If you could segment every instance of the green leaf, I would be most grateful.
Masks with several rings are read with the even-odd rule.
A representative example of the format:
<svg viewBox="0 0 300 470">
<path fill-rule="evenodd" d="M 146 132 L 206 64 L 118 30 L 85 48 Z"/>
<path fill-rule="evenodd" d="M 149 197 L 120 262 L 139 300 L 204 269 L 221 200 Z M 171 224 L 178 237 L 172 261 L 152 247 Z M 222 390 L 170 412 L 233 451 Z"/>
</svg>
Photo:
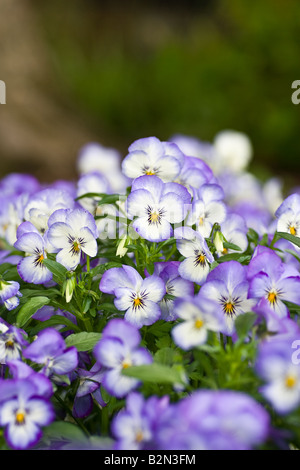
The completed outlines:
<svg viewBox="0 0 300 470">
<path fill-rule="evenodd" d="M 245 338 L 248 333 L 254 324 L 257 317 L 257 314 L 253 312 L 246 312 L 246 313 L 238 315 L 235 321 L 235 326 L 238 337 L 241 339 Z"/>
<path fill-rule="evenodd" d="M 224 248 L 231 249 L 237 251 L 242 251 L 240 247 L 232 243 L 226 242 L 223 243 Z"/>
<path fill-rule="evenodd" d="M 240 262 L 241 264 L 244 263 L 248 263 L 251 259 L 251 255 L 247 255 L 236 253 L 232 253 L 220 257 L 217 261 L 220 263 L 229 261 L 234 260 Z"/>
<path fill-rule="evenodd" d="M 101 333 L 89 332 L 79 332 L 81 333 L 73 334 L 69 335 L 65 340 L 65 342 L 68 347 L 72 346 L 76 347 L 78 351 L 91 351 L 94 347 L 101 337 Z"/>
<path fill-rule="evenodd" d="M 39 297 L 34 297 L 29 300 L 22 306 L 18 312 L 16 320 L 16 323 L 17 327 L 22 328 L 27 322 L 36 312 L 38 310 L 42 307 L 48 304 L 49 304 L 50 300 L 48 297 L 42 296 L 37 296 Z"/>
<path fill-rule="evenodd" d="M 144 382 L 150 382 L 158 384 L 182 384 L 184 383 L 181 371 L 177 369 L 169 367 L 165 365 L 157 363 L 153 363 L 146 365 L 133 366 L 122 370 L 122 374 L 129 377 L 133 377 L 140 380 Z"/>
<path fill-rule="evenodd" d="M 83 441 L 87 440 L 86 436 L 80 428 L 76 425 L 69 422 L 61 421 L 55 421 L 44 429 L 43 436 L 43 440 L 48 438 L 49 439 L 53 439 L 59 441 L 63 440 L 64 441 Z"/>
<path fill-rule="evenodd" d="M 45 321 L 39 321 L 39 323 L 30 330 L 30 335 L 33 336 L 37 334 L 40 331 L 46 328 L 55 326 L 60 325 L 64 325 L 70 329 L 70 330 L 80 332 L 80 328 L 76 325 L 70 320 L 64 316 L 62 315 L 53 315 L 51 318 Z"/>
<path fill-rule="evenodd" d="M 69 272 L 65 267 L 56 261 L 51 260 L 47 258 L 43 260 L 43 264 L 49 269 L 58 280 L 62 282 L 65 281 L 66 278 Z"/>
<path fill-rule="evenodd" d="M 275 233 L 276 241 L 281 238 L 285 239 L 298 246 L 299 248 L 300 246 L 300 238 L 288 233 L 284 232 L 277 232 Z"/>
</svg>

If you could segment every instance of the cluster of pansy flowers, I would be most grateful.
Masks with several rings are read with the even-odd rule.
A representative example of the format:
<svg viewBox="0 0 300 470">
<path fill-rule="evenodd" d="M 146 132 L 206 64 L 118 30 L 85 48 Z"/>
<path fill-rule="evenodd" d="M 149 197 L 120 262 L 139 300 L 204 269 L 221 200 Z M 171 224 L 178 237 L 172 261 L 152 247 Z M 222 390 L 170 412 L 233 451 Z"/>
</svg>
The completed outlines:
<svg viewBox="0 0 300 470">
<path fill-rule="evenodd" d="M 11 174 L 0 180 L 0 299 L 1 309 L 0 338 L 0 422 L 7 445 L 13 449 L 82 447 L 88 449 L 97 448 L 97 441 L 55 443 L 47 438 L 47 428 L 61 420 L 79 426 L 87 440 L 89 423 L 93 422 L 90 433 L 110 439 L 98 443 L 99 448 L 168 450 L 225 449 L 241 450 L 271 446 L 288 447 L 293 437 L 282 432 L 270 418 L 275 414 L 279 421 L 300 410 L 300 371 L 295 348 L 300 342 L 298 315 L 300 307 L 300 190 L 296 188 L 284 198 L 280 180 L 272 178 L 263 183 L 246 169 L 254 152 L 247 136 L 237 131 L 222 131 L 211 144 L 189 136 L 175 135 L 165 142 L 153 137 L 140 138 L 131 144 L 125 159 L 114 149 L 92 142 L 81 149 L 77 160 L 78 180 L 42 184 L 31 175 Z M 218 388 L 207 367 L 207 355 L 221 347 L 224 355 L 244 345 L 250 349 L 254 343 L 255 353 L 251 358 L 240 358 L 253 373 L 254 390 L 244 385 Z M 171 389 L 157 388 L 154 395 L 147 386 L 147 376 L 130 375 L 130 370 L 148 371 L 171 385 Z M 182 359 L 175 379 L 162 378 L 162 371 L 175 373 L 168 362 L 176 355 Z M 255 318 L 242 341 L 237 326 L 237 318 Z M 38 305 L 24 321 L 27 305 L 34 305 Z M 157 325 L 158 334 L 147 341 L 147 334 Z M 58 282 L 57 274 L 65 276 L 64 282 Z M 167 368 L 162 355 L 168 355 Z"/>
</svg>

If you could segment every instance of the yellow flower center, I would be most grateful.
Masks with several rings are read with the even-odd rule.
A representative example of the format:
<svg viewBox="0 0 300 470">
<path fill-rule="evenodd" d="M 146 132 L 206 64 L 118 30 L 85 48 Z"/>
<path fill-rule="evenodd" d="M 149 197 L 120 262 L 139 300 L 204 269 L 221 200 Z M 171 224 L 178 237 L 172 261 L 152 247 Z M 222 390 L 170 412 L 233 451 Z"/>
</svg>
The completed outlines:
<svg viewBox="0 0 300 470">
<path fill-rule="evenodd" d="M 155 212 L 154 212 L 150 214 L 150 222 L 155 223 L 159 221 L 159 214 Z"/>
<path fill-rule="evenodd" d="M 136 442 L 140 442 L 142 441 L 144 436 L 143 435 L 143 434 L 141 430 L 139 430 L 136 434 Z"/>
<path fill-rule="evenodd" d="M 226 248 L 224 248 L 222 252 L 223 255 L 226 255 L 228 253 L 228 249 Z"/>
<path fill-rule="evenodd" d="M 285 380 L 285 384 L 287 388 L 293 388 L 296 384 L 296 380 L 295 376 L 290 375 L 288 376 L 287 376 Z"/>
<path fill-rule="evenodd" d="M 130 361 L 128 361 L 124 360 L 122 364 L 122 368 L 125 369 L 129 368 L 131 365 Z"/>
<path fill-rule="evenodd" d="M 199 264 L 203 266 L 205 265 L 206 261 L 206 256 L 203 254 L 201 254 L 197 256 L 196 259 L 196 265 L 200 265 Z"/>
<path fill-rule="evenodd" d="M 274 304 L 275 303 L 277 298 L 277 294 L 274 292 L 269 292 L 268 297 L 268 301 L 272 304 Z"/>
<path fill-rule="evenodd" d="M 145 174 L 148 175 L 155 175 L 155 172 L 151 171 L 153 170 L 148 170 L 148 172 L 147 170 Z"/>
<path fill-rule="evenodd" d="M 74 241 L 72 249 L 73 252 L 78 253 L 80 250 L 80 245 L 78 241 Z"/>
<path fill-rule="evenodd" d="M 234 313 L 234 304 L 231 302 L 229 301 L 225 303 L 224 308 L 226 314 L 230 314 Z"/>
<path fill-rule="evenodd" d="M 199 220 L 199 225 L 202 226 L 204 222 L 204 217 L 200 217 Z"/>
<path fill-rule="evenodd" d="M 142 305 L 142 301 L 141 298 L 135 298 L 133 302 L 134 303 L 134 307 L 138 307 Z"/>
<path fill-rule="evenodd" d="M 20 411 L 19 410 L 16 414 L 16 420 L 17 424 L 23 424 L 25 421 L 25 413 L 24 413 Z"/>
<path fill-rule="evenodd" d="M 289 229 L 291 234 L 295 236 L 296 236 L 297 231 L 295 227 L 294 226 L 290 226 Z"/>
<path fill-rule="evenodd" d="M 204 324 L 204 322 L 202 320 L 198 319 L 197 319 L 194 324 L 194 327 L 197 329 L 201 329 Z"/>
</svg>

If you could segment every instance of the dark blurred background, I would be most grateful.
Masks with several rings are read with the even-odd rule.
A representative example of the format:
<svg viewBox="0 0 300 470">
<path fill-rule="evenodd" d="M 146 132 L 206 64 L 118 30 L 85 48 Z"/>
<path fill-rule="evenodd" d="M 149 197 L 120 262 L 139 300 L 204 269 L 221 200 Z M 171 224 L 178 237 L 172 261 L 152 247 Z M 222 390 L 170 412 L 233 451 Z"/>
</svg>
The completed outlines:
<svg viewBox="0 0 300 470">
<path fill-rule="evenodd" d="M 116 148 L 125 156 L 128 147 L 135 139 L 153 135 L 164 141 L 177 132 L 210 142 L 221 129 L 233 129 L 245 132 L 251 139 L 254 149 L 253 171 L 261 175 L 275 174 L 294 184 L 300 184 L 300 107 L 291 103 L 292 82 L 300 78 L 300 0 L 192 0 L 179 1 L 53 0 L 0 0 L 0 79 L 5 81 L 7 89 L 6 105 L 0 105 L 0 178 L 12 171 L 29 172 L 46 182 L 64 178 L 71 179 L 77 176 L 75 165 L 79 148 L 91 140 Z"/>
</svg>

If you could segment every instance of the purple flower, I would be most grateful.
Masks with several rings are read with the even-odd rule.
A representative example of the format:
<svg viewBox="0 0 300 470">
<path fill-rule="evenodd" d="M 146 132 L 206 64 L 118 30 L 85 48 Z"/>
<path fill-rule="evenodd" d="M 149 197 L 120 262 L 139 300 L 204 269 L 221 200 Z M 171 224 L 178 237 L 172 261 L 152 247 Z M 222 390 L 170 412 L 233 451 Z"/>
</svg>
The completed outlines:
<svg viewBox="0 0 300 470">
<path fill-rule="evenodd" d="M 136 392 L 131 392 L 126 399 L 126 408 L 122 409 L 114 418 L 111 425 L 111 431 L 116 441 L 115 449 L 120 450 L 139 450 L 156 449 L 158 445 L 156 434 L 160 424 L 162 417 L 167 411 L 169 404 L 169 397 L 166 396 L 161 398 L 153 396 L 145 400 L 143 396 Z"/>
<path fill-rule="evenodd" d="M 174 308 L 174 313 L 181 321 L 173 327 L 171 332 L 173 340 L 181 349 L 188 350 L 205 343 L 208 335 L 208 331 L 212 331 L 219 332 L 224 330 L 224 320 L 222 313 L 217 304 L 200 293 L 196 297 L 191 297 L 181 298 L 175 301 Z"/>
<path fill-rule="evenodd" d="M 289 233 L 295 236 L 299 237 L 300 233 L 300 194 L 294 193 L 287 197 L 278 208 L 275 213 L 277 220 L 277 231 Z"/>
<path fill-rule="evenodd" d="M 107 179 L 101 173 L 97 172 L 92 172 L 84 174 L 80 177 L 77 183 L 77 197 L 81 196 L 88 193 L 107 193 L 107 194 L 111 192 Z M 102 198 L 100 197 L 86 197 L 78 200 L 78 202 L 82 207 L 90 212 L 95 215 L 99 200 Z"/>
<path fill-rule="evenodd" d="M 170 450 L 251 450 L 263 444 L 269 436 L 270 428 L 270 418 L 265 409 L 250 396 L 244 393 L 228 390 L 200 390 L 176 403 L 173 417 L 165 425 L 160 427 L 158 431 L 158 438 L 161 449 Z"/>
<path fill-rule="evenodd" d="M 110 394 L 119 398 L 123 397 L 140 385 L 140 380 L 122 375 L 122 371 L 128 367 L 137 365 L 148 364 L 152 362 L 152 356 L 147 350 L 139 346 L 141 341 L 141 337 L 138 329 L 134 326 L 121 319 L 112 319 L 105 327 L 101 338 L 94 348 L 94 355 L 98 364 L 104 367 L 105 371 L 102 381 L 103 386 Z"/>
<path fill-rule="evenodd" d="M 53 387 L 52 383 L 49 378 L 42 373 L 34 371 L 30 366 L 18 359 L 13 359 L 6 362 L 10 373 L 13 379 L 27 379 L 36 386 L 37 394 L 44 397 L 49 398 L 53 395 Z"/>
<path fill-rule="evenodd" d="M 102 397 L 100 387 L 104 374 L 104 369 L 96 363 L 89 371 L 85 369 L 79 368 L 75 371 L 79 379 L 79 383 L 74 400 L 73 409 L 73 416 L 79 418 L 83 418 L 87 416 L 91 413 L 93 408 L 94 401 L 95 399 L 100 407 L 106 406 L 106 404 Z"/>
<path fill-rule="evenodd" d="M 125 265 L 121 268 L 114 268 L 107 270 L 103 275 L 99 287 L 101 292 L 115 295 L 114 303 L 117 309 L 122 311 L 126 311 L 124 317 L 126 321 L 139 328 L 145 325 L 151 325 L 161 317 L 161 311 L 158 304 L 166 293 L 166 289 L 163 280 L 154 275 L 143 279 L 135 269 Z"/>
<path fill-rule="evenodd" d="M 154 275 L 158 276 L 165 282 L 166 293 L 171 295 L 177 297 L 193 296 L 194 292 L 194 285 L 192 282 L 182 278 L 179 274 L 178 269 L 180 265 L 180 261 L 172 261 L 168 262 L 163 262 L 155 263 Z M 161 311 L 161 319 L 168 321 L 172 321 L 177 318 L 174 312 L 174 300 L 170 299 L 166 299 L 165 296 L 159 303 Z"/>
<path fill-rule="evenodd" d="M 299 336 L 291 334 L 285 338 L 275 336 L 271 341 L 264 341 L 259 345 L 255 368 L 258 375 L 264 380 L 264 385 L 260 388 L 260 392 L 267 401 L 273 406 L 277 413 L 282 414 L 288 414 L 300 406 L 300 372 L 298 355 L 294 349 L 294 345 L 299 348 Z"/>
<path fill-rule="evenodd" d="M 174 181 L 179 174 L 184 163 L 185 156 L 175 143 L 167 142 L 161 142 L 157 137 L 149 137 L 137 140 L 131 144 L 128 150 L 129 152 L 122 162 L 122 171 L 127 177 L 135 179 L 143 175 L 155 175 L 165 182 Z"/>
<path fill-rule="evenodd" d="M 50 377 L 55 376 L 59 376 L 67 374 L 73 371 L 78 366 L 78 353 L 76 347 L 71 347 L 67 348 L 63 338 L 59 332 L 53 328 L 46 328 L 40 332 L 37 338 L 23 351 L 23 355 L 25 358 L 43 366 L 41 370 L 45 375 Z"/>
<path fill-rule="evenodd" d="M 229 261 L 220 264 L 213 269 L 208 275 L 206 281 L 201 289 L 201 293 L 206 297 L 218 303 L 221 307 L 224 314 L 225 326 L 223 333 L 230 336 L 235 332 L 235 320 L 238 315 L 251 311 L 253 306 L 258 302 L 254 299 L 248 299 L 248 294 L 249 284 L 247 280 L 247 268 L 236 261 Z"/>
<path fill-rule="evenodd" d="M 24 219 L 32 223 L 42 235 L 47 230 L 48 226 L 48 220 L 54 211 L 61 209 L 72 209 L 74 206 L 74 199 L 68 191 L 52 188 L 47 188 L 38 192 L 31 196 L 24 210 Z"/>
<path fill-rule="evenodd" d="M 52 253 L 55 251 L 53 247 L 49 242 L 47 237 L 47 233 L 46 231 L 43 237 L 32 224 L 28 222 L 25 222 L 19 226 L 17 233 L 17 240 L 14 245 L 15 248 L 24 252 L 26 256 L 20 260 L 17 267 L 20 277 L 26 282 L 37 284 L 43 284 L 52 280 L 52 274 L 43 262 L 47 257 L 47 253 Z"/>
<path fill-rule="evenodd" d="M 0 335 L 0 364 L 6 364 L 8 360 L 18 359 L 21 357 L 22 351 L 24 347 L 28 345 L 28 341 L 25 339 L 26 335 L 25 331 L 21 330 L 16 327 L 11 325 L 6 328 L 2 327 Z"/>
<path fill-rule="evenodd" d="M 182 278 L 200 284 L 204 283 L 210 270 L 210 265 L 214 260 L 212 255 L 203 236 L 189 227 L 184 227 L 180 228 L 176 228 L 173 235 L 175 236 L 178 250 L 186 259 L 181 262 L 178 271 Z"/>
<path fill-rule="evenodd" d="M 12 310 L 18 306 L 19 304 L 19 297 L 22 297 L 22 295 L 20 291 L 19 292 L 20 287 L 19 283 L 15 281 L 8 281 L 0 280 L 0 304 L 4 304 L 5 306 L 8 310 Z"/>
<path fill-rule="evenodd" d="M 187 219 L 187 223 L 191 226 L 196 225 L 196 230 L 204 236 L 202 237 L 209 237 L 213 226 L 216 222 L 220 224 L 225 221 L 226 213 L 226 207 L 223 201 L 224 195 L 223 189 L 218 184 L 203 184 L 200 188 L 194 191 L 194 197 L 191 210 Z"/>
<path fill-rule="evenodd" d="M 172 236 L 173 232 L 171 224 L 182 222 L 186 214 L 191 197 L 186 188 L 176 183 L 165 183 L 159 178 L 155 176 L 143 176 L 138 178 L 133 182 L 131 190 L 126 202 L 126 210 L 130 219 L 137 218 L 133 221 L 132 225 L 136 232 L 144 238 L 150 241 L 155 242 L 166 240 Z"/>
<path fill-rule="evenodd" d="M 199 188 L 203 185 L 208 183 L 212 184 L 217 182 L 212 170 L 202 159 L 190 156 L 186 156 L 185 161 L 180 174 L 175 181 L 187 187 L 192 193 L 193 188 Z"/>
<path fill-rule="evenodd" d="M 91 142 L 83 146 L 80 150 L 77 163 L 77 167 L 80 174 L 83 175 L 87 173 L 96 172 L 101 173 L 108 181 L 113 192 L 116 192 L 121 194 L 125 193 L 126 189 L 130 184 L 130 180 L 123 175 L 121 171 L 121 154 L 116 149 L 107 147 L 95 142 Z"/>
<path fill-rule="evenodd" d="M 241 250 L 242 253 L 247 249 L 248 245 L 248 240 L 247 236 L 248 228 L 244 219 L 242 216 L 233 213 L 227 215 L 226 220 L 221 223 L 221 232 L 224 237 L 228 243 L 236 244 Z M 219 255 L 224 255 L 233 252 L 233 250 L 229 249 L 223 247 L 222 252 L 218 252 Z"/>
<path fill-rule="evenodd" d="M 58 252 L 55 259 L 69 270 L 75 270 L 80 262 L 82 253 L 92 257 L 95 257 L 97 253 L 97 244 L 98 230 L 94 219 L 90 212 L 83 209 L 75 209 L 72 211 L 59 212 L 60 221 L 53 221 L 49 227 L 48 238 L 50 242 Z"/>
<path fill-rule="evenodd" d="M 250 284 L 249 289 L 249 297 L 254 298 L 258 301 L 263 298 L 266 298 L 270 306 L 279 317 L 286 317 L 289 311 L 283 301 L 286 300 L 300 305 L 300 279 L 299 272 L 293 266 L 285 265 L 277 254 L 271 249 L 264 247 L 259 247 L 249 264 L 248 269 L 247 276 Z"/>
<path fill-rule="evenodd" d="M 54 420 L 55 416 L 52 403 L 38 392 L 40 392 L 36 385 L 28 377 L 27 379 L 9 380 L 0 380 L 0 425 L 5 428 L 4 435 L 8 444 L 12 449 L 21 450 L 27 449 L 35 445 L 40 439 L 42 435 L 42 427 L 47 426 Z"/>
</svg>

